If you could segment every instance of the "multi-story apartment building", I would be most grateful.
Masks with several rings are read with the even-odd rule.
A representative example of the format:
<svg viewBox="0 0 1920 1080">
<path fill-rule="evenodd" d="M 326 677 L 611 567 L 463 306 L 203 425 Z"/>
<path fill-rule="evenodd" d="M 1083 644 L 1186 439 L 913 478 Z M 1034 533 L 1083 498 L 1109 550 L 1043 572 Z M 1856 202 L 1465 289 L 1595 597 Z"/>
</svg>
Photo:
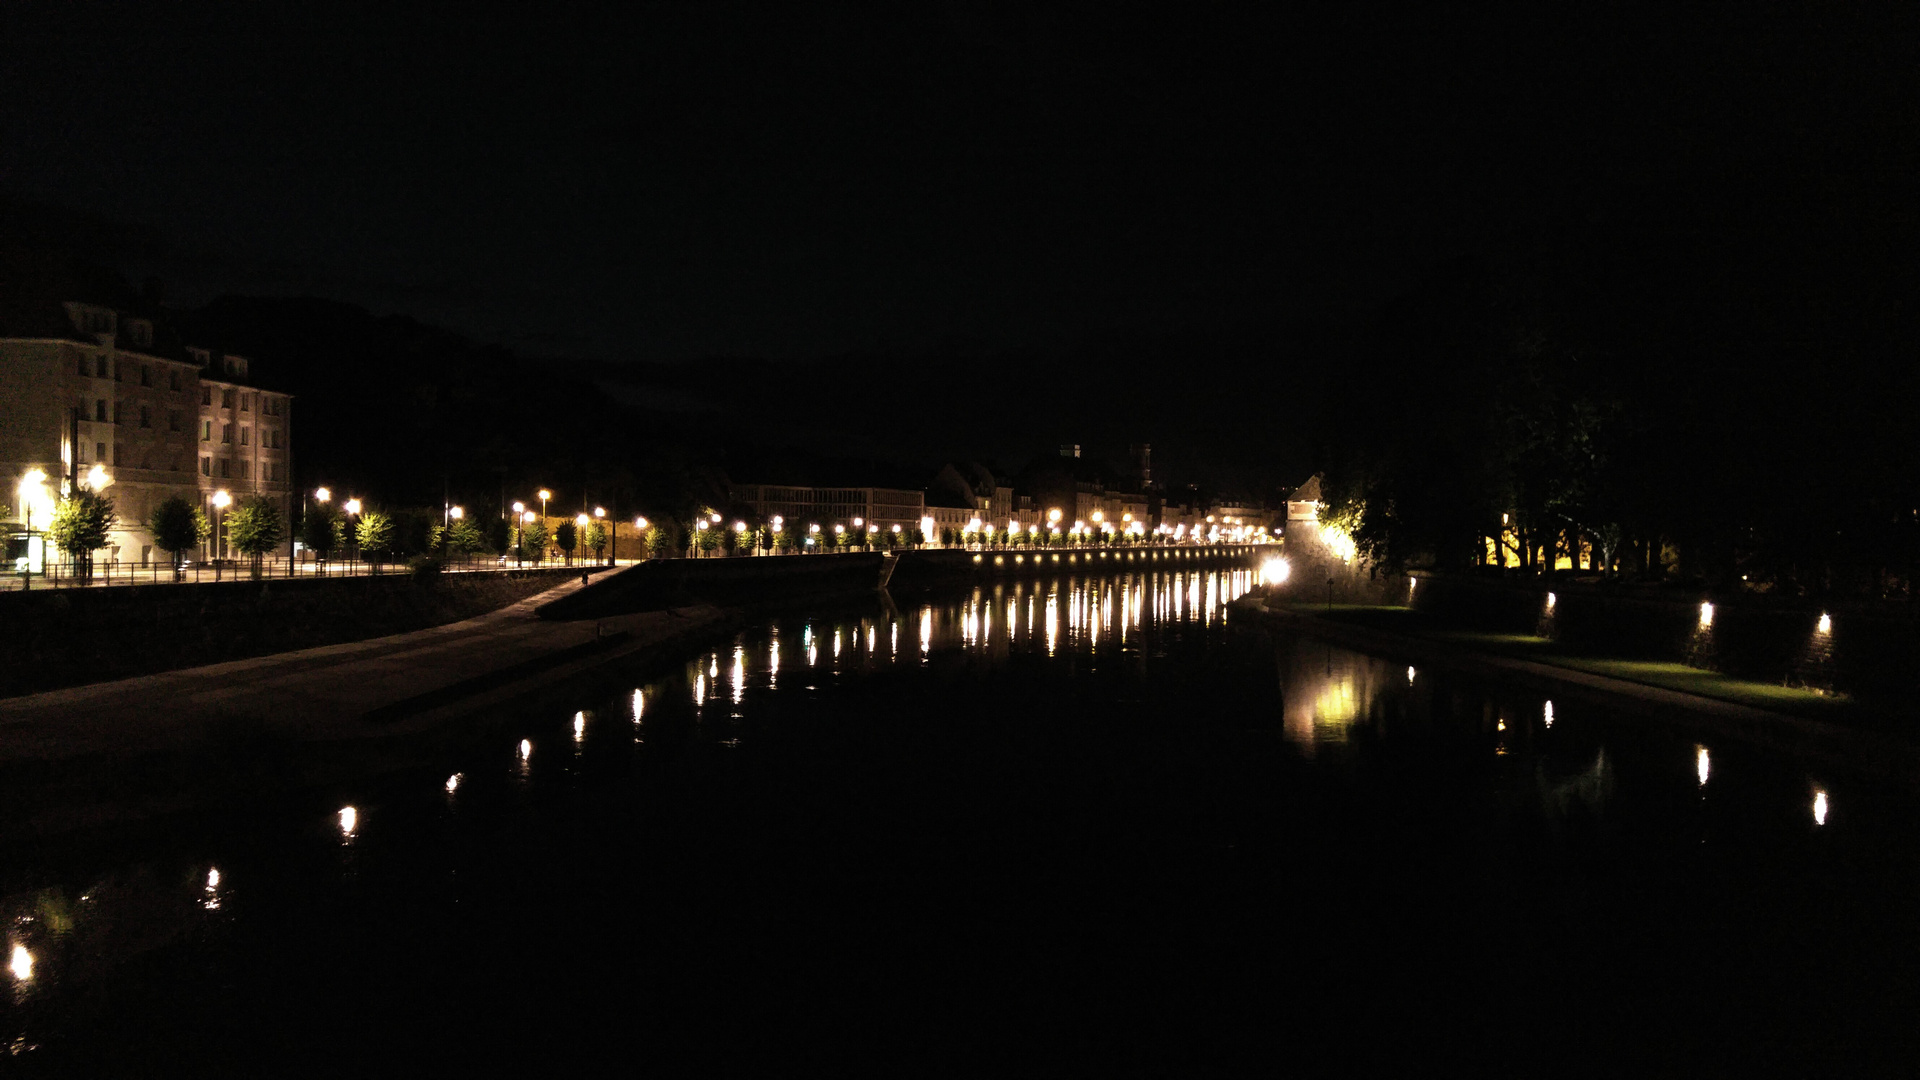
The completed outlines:
<svg viewBox="0 0 1920 1080">
<path fill-rule="evenodd" d="M 15 304 L 0 312 L 0 472 L 16 533 L 32 512 L 36 529 L 44 527 L 55 501 L 82 485 L 103 484 L 115 501 L 119 522 L 100 557 L 107 561 L 144 562 L 159 557 L 146 523 L 155 505 L 176 495 L 198 503 L 212 520 L 220 516 L 214 495 L 224 489 L 234 503 L 254 494 L 269 497 L 287 514 L 290 493 L 291 397 L 251 385 L 246 359 L 178 346 L 152 318 L 93 303 L 69 302 L 53 304 Z M 17 485 L 35 471 L 47 478 L 36 493 L 21 490 Z"/>
</svg>

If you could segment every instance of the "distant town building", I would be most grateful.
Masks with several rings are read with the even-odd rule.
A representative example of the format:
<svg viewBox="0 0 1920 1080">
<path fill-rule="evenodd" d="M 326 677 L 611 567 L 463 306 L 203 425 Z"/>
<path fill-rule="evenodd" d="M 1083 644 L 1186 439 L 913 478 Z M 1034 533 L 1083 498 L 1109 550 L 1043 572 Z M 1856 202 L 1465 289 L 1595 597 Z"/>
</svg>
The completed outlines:
<svg viewBox="0 0 1920 1080">
<path fill-rule="evenodd" d="M 899 524 L 904 532 L 921 525 L 925 512 L 924 493 L 918 490 L 880 487 L 827 487 L 729 483 L 729 501 L 736 510 L 766 522 L 779 515 L 790 526 L 803 528 L 809 524 L 854 526 L 855 522 L 877 525 L 884 532 Z"/>
<path fill-rule="evenodd" d="M 13 493 L 22 478 L 36 469 L 46 476 L 47 505 L 35 513 L 35 530 L 43 527 L 52 502 L 97 478 L 115 501 L 119 521 L 102 556 L 109 561 L 146 562 L 160 556 L 145 523 L 154 507 L 173 495 L 198 503 L 212 519 L 218 516 L 212 495 L 224 489 L 235 502 L 252 495 L 267 496 L 287 514 L 291 487 L 291 397 L 255 386 L 246 359 L 181 345 L 155 311 L 131 311 L 105 304 L 11 296 L 0 307 L 0 472 L 15 525 L 24 525 L 27 509 Z"/>
</svg>

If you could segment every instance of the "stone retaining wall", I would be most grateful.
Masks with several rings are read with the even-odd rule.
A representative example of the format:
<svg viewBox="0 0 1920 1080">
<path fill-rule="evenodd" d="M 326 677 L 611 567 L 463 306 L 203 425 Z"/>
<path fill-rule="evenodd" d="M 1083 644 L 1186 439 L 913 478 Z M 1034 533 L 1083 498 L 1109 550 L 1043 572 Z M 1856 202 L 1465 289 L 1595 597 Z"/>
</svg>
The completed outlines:
<svg viewBox="0 0 1920 1080">
<path fill-rule="evenodd" d="M 0 594 L 0 697 L 406 632 L 469 618 L 539 593 L 581 572 L 572 568 L 441 575 L 418 580 L 406 575 L 66 589 Z"/>
</svg>

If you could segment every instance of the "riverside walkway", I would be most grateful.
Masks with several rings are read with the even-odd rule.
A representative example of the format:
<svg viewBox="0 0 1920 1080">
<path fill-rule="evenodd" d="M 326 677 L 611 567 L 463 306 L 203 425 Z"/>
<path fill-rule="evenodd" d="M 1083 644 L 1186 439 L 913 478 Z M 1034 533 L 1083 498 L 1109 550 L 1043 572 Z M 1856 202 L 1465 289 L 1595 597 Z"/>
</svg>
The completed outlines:
<svg viewBox="0 0 1920 1080">
<path fill-rule="evenodd" d="M 1445 668 L 1568 699 L 1582 700 L 1679 727 L 1726 737 L 1852 772 L 1908 785 L 1920 785 L 1920 743 L 1892 733 L 1822 721 L 1583 670 L 1493 652 L 1435 638 L 1324 618 L 1257 595 L 1248 595 L 1234 603 L 1276 628 L 1360 651 Z"/>
<path fill-rule="evenodd" d="M 22 696 L 0 700 L 0 775 L 12 790 L 0 812 L 13 818 L 1 832 L 15 831 L 48 811 L 27 793 L 36 787 L 91 788 L 98 797 L 118 773 L 138 772 L 152 787 L 156 762 L 195 771 L 239 745 L 243 751 L 264 746 L 300 764 L 311 758 L 339 759 L 355 745 L 370 751 L 382 741 L 403 741 L 453 719 L 543 687 L 607 661 L 722 625 L 724 613 L 706 605 L 598 619 L 556 621 L 539 619 L 535 609 L 583 588 L 574 580 L 485 615 L 430 629 Z M 190 806 L 191 792 L 173 791 L 159 803 Z M 290 782 L 312 782 L 311 770 L 295 769 Z"/>
</svg>

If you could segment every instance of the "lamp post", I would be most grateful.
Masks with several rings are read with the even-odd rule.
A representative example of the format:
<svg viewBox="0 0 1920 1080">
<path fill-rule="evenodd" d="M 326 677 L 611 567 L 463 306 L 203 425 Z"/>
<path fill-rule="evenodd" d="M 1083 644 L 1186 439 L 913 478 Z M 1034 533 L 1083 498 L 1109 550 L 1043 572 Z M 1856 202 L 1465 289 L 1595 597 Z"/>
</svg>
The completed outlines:
<svg viewBox="0 0 1920 1080">
<path fill-rule="evenodd" d="M 641 537 L 647 528 L 647 520 L 642 516 L 637 516 L 634 522 L 636 533 L 636 543 L 642 544 L 642 551 L 646 552 L 645 542 Z"/>
<path fill-rule="evenodd" d="M 17 489 L 20 499 L 25 510 L 25 525 L 27 537 L 27 554 L 22 573 L 24 591 L 30 590 L 34 545 L 33 511 L 35 503 L 44 498 L 46 475 L 42 470 L 32 469 L 25 473 Z M 41 560 L 44 566 L 44 553 Z"/>
<path fill-rule="evenodd" d="M 516 567 L 524 566 L 524 539 L 523 516 L 525 512 L 525 507 L 523 503 L 517 501 L 512 504 L 514 527 L 515 525 L 514 543 Z"/>
<path fill-rule="evenodd" d="M 357 520 L 362 508 L 362 502 L 356 498 L 350 498 L 343 503 L 343 510 L 349 515 L 350 563 L 350 574 L 357 568 L 359 538 L 358 540 Z"/>
<path fill-rule="evenodd" d="M 464 518 L 464 508 L 457 505 L 449 507 L 448 514 L 450 521 L 462 521 Z M 443 534 L 442 541 L 443 557 L 448 545 L 448 536 Z"/>
<path fill-rule="evenodd" d="M 607 566 L 617 565 L 617 528 L 608 532 L 607 537 L 609 545 L 608 561 Z M 607 515 L 604 508 L 596 506 L 593 513 L 596 520 L 604 520 Z"/>
<path fill-rule="evenodd" d="M 216 572 L 216 581 L 221 580 L 222 566 L 221 528 L 227 507 L 231 504 L 231 496 L 224 488 L 213 493 L 211 501 L 216 510 L 214 526 L 214 557 Z"/>
<path fill-rule="evenodd" d="M 317 504 L 324 505 L 330 502 L 332 493 L 328 487 L 322 486 L 312 490 L 312 502 Z M 316 572 L 324 575 L 324 565 L 316 558 Z M 303 500 L 303 523 L 306 514 L 310 512 L 310 506 Z"/>
<path fill-rule="evenodd" d="M 540 521 L 543 527 L 543 531 L 548 529 L 547 505 L 552 493 L 546 489 L 541 489 L 536 493 L 541 502 Z M 543 549 L 541 562 L 543 562 L 547 550 Z M 552 539 L 551 532 L 548 532 L 549 543 Z"/>
</svg>

